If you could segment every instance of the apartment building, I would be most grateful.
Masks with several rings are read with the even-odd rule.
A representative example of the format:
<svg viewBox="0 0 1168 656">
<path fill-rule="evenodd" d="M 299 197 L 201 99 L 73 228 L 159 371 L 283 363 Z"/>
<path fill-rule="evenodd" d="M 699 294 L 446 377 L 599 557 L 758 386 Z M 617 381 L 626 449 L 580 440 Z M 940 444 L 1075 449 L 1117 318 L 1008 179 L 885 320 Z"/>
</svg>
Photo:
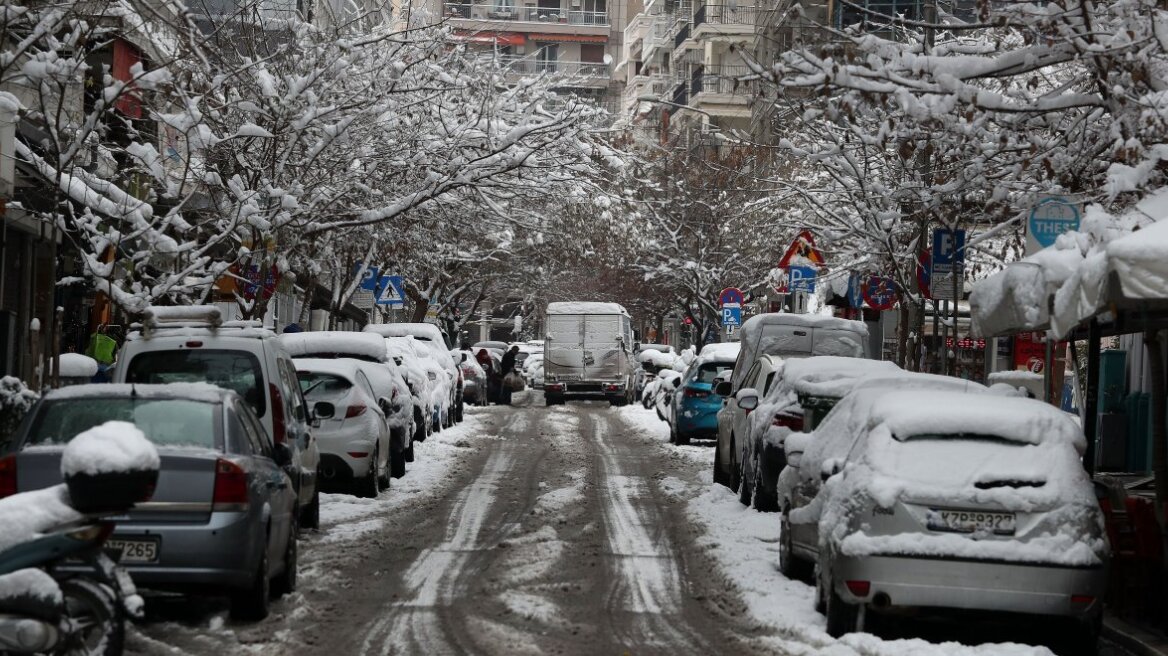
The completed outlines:
<svg viewBox="0 0 1168 656">
<path fill-rule="evenodd" d="M 563 76 L 562 88 L 582 97 L 590 97 L 614 111 L 623 85 L 614 81 L 613 70 L 622 50 L 625 27 L 628 19 L 628 0 L 413 0 L 412 8 L 424 10 L 425 20 L 446 22 L 452 29 L 452 37 L 487 56 L 498 58 L 518 76 L 544 72 Z"/>
</svg>

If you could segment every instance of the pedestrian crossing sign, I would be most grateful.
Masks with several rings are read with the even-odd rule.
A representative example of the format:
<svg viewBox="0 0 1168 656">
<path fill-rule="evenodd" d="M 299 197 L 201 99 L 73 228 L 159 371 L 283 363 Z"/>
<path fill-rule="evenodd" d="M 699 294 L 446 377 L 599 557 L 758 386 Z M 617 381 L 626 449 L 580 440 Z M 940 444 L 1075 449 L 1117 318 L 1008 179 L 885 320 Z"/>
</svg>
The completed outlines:
<svg viewBox="0 0 1168 656">
<path fill-rule="evenodd" d="M 385 275 L 380 278 L 378 285 L 378 292 L 376 300 L 377 305 L 392 307 L 404 307 L 405 303 L 405 298 L 403 278 L 401 276 Z"/>
</svg>

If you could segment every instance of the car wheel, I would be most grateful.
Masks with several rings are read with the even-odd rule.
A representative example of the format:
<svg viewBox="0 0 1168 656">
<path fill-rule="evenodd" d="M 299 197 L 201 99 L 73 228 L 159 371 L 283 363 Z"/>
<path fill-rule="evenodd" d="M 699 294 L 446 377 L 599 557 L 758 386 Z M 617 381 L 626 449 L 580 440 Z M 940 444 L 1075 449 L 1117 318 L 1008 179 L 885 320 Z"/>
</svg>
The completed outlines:
<svg viewBox="0 0 1168 656">
<path fill-rule="evenodd" d="M 716 443 L 714 447 L 715 452 L 714 456 L 713 473 L 713 482 L 724 486 L 729 487 L 729 482 L 725 473 L 721 459 L 721 447 Z"/>
<path fill-rule="evenodd" d="M 401 457 L 399 451 L 395 451 L 391 443 L 390 450 L 390 454 L 385 466 L 381 471 L 378 481 L 378 485 L 382 490 L 389 489 L 391 478 L 394 472 L 395 460 Z M 402 464 L 404 474 L 404 460 Z"/>
<path fill-rule="evenodd" d="M 678 444 L 678 438 L 676 428 L 672 421 L 669 425 L 670 431 L 669 442 L 672 444 Z"/>
<path fill-rule="evenodd" d="M 376 447 L 370 459 L 368 473 L 355 482 L 355 491 L 358 496 L 366 498 L 375 498 L 380 493 L 381 489 L 379 481 L 380 477 L 377 464 L 379 456 L 378 450 Z"/>
<path fill-rule="evenodd" d="M 314 491 L 312 500 L 301 512 L 298 524 L 298 528 L 319 529 L 320 504 L 319 493 L 319 475 L 317 476 L 318 484 Z"/>
<path fill-rule="evenodd" d="M 70 654 L 84 654 L 88 656 L 120 656 L 123 652 L 125 625 L 124 611 L 115 594 L 106 586 L 85 578 L 72 578 L 59 583 L 67 617 L 81 629 L 75 634 L 70 635 L 59 653 Z"/>
<path fill-rule="evenodd" d="M 420 442 L 424 442 L 428 434 L 428 428 L 427 423 L 424 419 L 420 410 L 415 409 L 414 427 L 415 431 L 414 437 L 414 441 Z"/>
<path fill-rule="evenodd" d="M 406 472 L 406 451 L 395 451 L 391 450 L 390 473 L 393 478 L 402 478 Z M 387 478 L 385 487 L 389 488 L 389 482 Z M 412 452 L 412 448 L 409 450 Z"/>
<path fill-rule="evenodd" d="M 826 604 L 827 632 L 833 637 L 838 638 L 856 631 L 859 611 L 859 605 L 846 603 L 835 591 L 833 583 L 828 582 L 826 593 Z"/>
<path fill-rule="evenodd" d="M 290 521 L 289 534 L 284 555 L 284 571 L 271 582 L 271 592 L 276 598 L 295 592 L 297 581 L 298 555 L 298 543 L 296 536 L 298 529 L 294 512 Z"/>
<path fill-rule="evenodd" d="M 1102 614 L 1095 618 L 1087 620 L 1071 620 L 1065 631 L 1061 631 L 1054 636 L 1055 652 L 1072 656 L 1085 656 L 1098 654 L 1098 641 L 1102 626 Z"/>
<path fill-rule="evenodd" d="M 233 619 L 243 621 L 257 621 L 262 620 L 268 616 L 270 609 L 270 582 L 268 574 L 268 562 L 266 552 L 266 544 L 264 544 L 259 563 L 252 581 L 246 589 L 233 592 L 230 599 L 230 615 Z"/>
<path fill-rule="evenodd" d="M 403 455 L 405 462 L 414 462 L 414 445 L 412 440 L 407 448 L 403 451 Z"/>
<path fill-rule="evenodd" d="M 739 478 L 739 484 L 738 488 L 739 500 L 742 505 L 748 508 L 751 506 L 753 489 L 754 490 L 756 477 L 755 472 L 751 470 L 747 470 L 745 463 L 746 458 L 742 458 L 741 470 Z"/>
<path fill-rule="evenodd" d="M 777 500 L 773 494 L 767 492 L 765 483 L 762 472 L 761 464 L 759 456 L 756 456 L 752 473 L 753 487 L 753 499 L 755 508 L 761 512 L 778 512 L 778 507 Z"/>
<path fill-rule="evenodd" d="M 729 466 L 729 487 L 734 493 L 739 491 L 742 481 L 742 477 L 741 466 L 735 457 L 735 443 L 732 436 L 729 447 L 729 452 L 731 456 Z"/>
<path fill-rule="evenodd" d="M 811 573 L 808 562 L 796 556 L 793 551 L 793 541 L 788 514 L 790 510 L 789 507 L 783 510 L 780 520 L 779 565 L 780 572 L 790 580 L 806 580 Z"/>
</svg>

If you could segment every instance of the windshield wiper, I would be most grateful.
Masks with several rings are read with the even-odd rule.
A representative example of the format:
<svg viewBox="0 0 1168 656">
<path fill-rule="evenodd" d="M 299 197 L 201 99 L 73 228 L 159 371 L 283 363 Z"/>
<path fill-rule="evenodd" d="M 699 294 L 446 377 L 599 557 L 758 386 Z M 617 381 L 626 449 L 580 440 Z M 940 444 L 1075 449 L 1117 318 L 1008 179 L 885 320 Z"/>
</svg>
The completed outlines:
<svg viewBox="0 0 1168 656">
<path fill-rule="evenodd" d="M 1027 487 L 1041 487 L 1045 485 L 1045 480 L 1000 479 L 1000 480 L 977 481 L 974 486 L 979 489 L 990 489 L 1002 487 L 1018 488 Z"/>
</svg>

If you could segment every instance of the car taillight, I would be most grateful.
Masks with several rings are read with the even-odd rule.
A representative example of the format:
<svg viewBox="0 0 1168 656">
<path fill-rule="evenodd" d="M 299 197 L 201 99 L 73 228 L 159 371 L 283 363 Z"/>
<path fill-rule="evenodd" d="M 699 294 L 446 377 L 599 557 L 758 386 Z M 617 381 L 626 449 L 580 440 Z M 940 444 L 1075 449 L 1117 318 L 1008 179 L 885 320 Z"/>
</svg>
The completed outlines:
<svg viewBox="0 0 1168 656">
<path fill-rule="evenodd" d="M 11 496 L 17 493 L 17 464 L 15 455 L 10 455 L 0 459 L 0 498 Z"/>
<path fill-rule="evenodd" d="M 783 427 L 791 429 L 793 431 L 803 431 L 803 417 L 800 415 L 796 415 L 784 413 L 777 413 L 772 421 L 772 425 L 776 427 Z"/>
<path fill-rule="evenodd" d="M 283 400 L 278 386 L 273 383 L 269 383 L 269 389 L 271 401 L 271 405 L 273 432 L 272 438 L 274 443 L 280 444 L 285 442 L 286 436 L 286 430 Z"/>
<path fill-rule="evenodd" d="M 363 404 L 353 404 L 348 407 L 345 416 L 346 419 L 353 418 L 361 415 L 366 412 L 367 406 Z"/>
<path fill-rule="evenodd" d="M 686 387 L 684 391 L 684 396 L 688 398 L 704 398 L 708 397 L 710 393 L 708 391 L 696 389 L 691 387 Z"/>
<path fill-rule="evenodd" d="M 213 510 L 220 511 L 234 509 L 241 505 L 246 506 L 249 499 L 247 474 L 242 467 L 231 461 L 224 459 L 218 459 L 215 466 L 216 470 L 213 497 Z"/>
<path fill-rule="evenodd" d="M 1077 605 L 1089 605 L 1095 601 L 1095 597 L 1093 595 L 1079 594 L 1073 594 L 1071 597 L 1071 603 Z"/>
<path fill-rule="evenodd" d="M 845 584 L 848 590 L 857 597 L 867 597 L 870 591 L 870 581 L 856 580 L 846 580 Z"/>
</svg>

